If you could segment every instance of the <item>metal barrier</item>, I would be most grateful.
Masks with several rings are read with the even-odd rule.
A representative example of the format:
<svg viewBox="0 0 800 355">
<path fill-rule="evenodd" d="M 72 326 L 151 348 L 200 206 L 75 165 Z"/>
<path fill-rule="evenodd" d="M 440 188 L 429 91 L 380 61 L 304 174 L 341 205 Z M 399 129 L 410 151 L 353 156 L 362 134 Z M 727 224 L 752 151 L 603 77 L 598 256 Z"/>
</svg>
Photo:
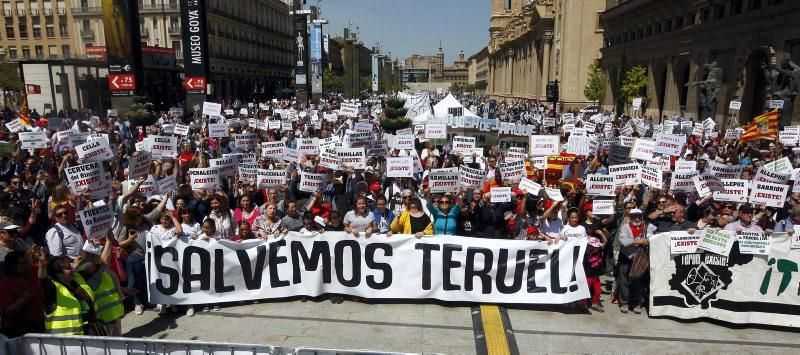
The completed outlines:
<svg viewBox="0 0 800 355">
<path fill-rule="evenodd" d="M 402 353 L 356 350 L 338 350 L 334 349 L 278 347 L 267 345 L 172 340 L 154 339 L 138 339 L 118 337 L 68 336 L 59 336 L 47 334 L 27 334 L 20 337 L 9 339 L 0 336 L 0 355 L 116 355 L 120 354 L 131 355 L 135 354 L 152 355 L 257 355 L 266 354 L 285 355 L 306 355 L 361 354 L 390 355 Z"/>
</svg>

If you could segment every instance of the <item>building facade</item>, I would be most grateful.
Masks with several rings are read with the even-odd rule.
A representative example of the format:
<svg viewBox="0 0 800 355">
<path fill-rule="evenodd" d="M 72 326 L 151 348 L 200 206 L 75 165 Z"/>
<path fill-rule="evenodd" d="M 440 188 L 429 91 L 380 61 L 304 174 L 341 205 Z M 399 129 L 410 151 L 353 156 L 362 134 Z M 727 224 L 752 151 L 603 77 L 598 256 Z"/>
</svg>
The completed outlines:
<svg viewBox="0 0 800 355">
<path fill-rule="evenodd" d="M 484 47 L 483 49 L 469 58 L 468 62 L 468 84 L 474 86 L 476 94 L 485 94 L 486 92 L 489 69 L 488 52 L 488 48 Z"/>
<path fill-rule="evenodd" d="M 533 2 L 526 0 L 492 0 L 492 12 L 489 31 L 488 60 L 489 73 L 487 93 L 494 98 L 505 98 L 546 99 L 546 84 L 554 79 L 560 81 L 560 98 L 565 107 L 577 107 L 589 103 L 583 93 L 587 81 L 589 64 L 600 55 L 599 51 L 603 40 L 599 19 L 606 6 L 606 0 L 541 0 Z"/>
<path fill-rule="evenodd" d="M 422 70 L 427 70 L 428 83 L 448 83 L 454 86 L 460 87 L 469 83 L 469 61 L 465 59 L 463 49 L 459 55 L 459 59 L 455 60 L 453 66 L 444 66 L 444 52 L 441 43 L 437 55 L 426 56 L 415 54 L 403 60 L 404 65 L 403 68 L 405 82 L 420 82 Z M 416 81 L 409 81 L 412 79 Z"/>
<path fill-rule="evenodd" d="M 292 47 L 290 6 L 279 0 L 243 0 L 239 1 L 207 0 L 207 17 L 212 95 L 219 97 L 246 97 L 253 94 L 271 95 L 281 88 L 290 86 L 293 51 Z M 101 0 L 75 0 L 71 2 L 58 0 L 16 0 L 2 1 L 3 11 L 0 26 L 3 30 L 0 34 L 0 49 L 6 50 L 11 60 L 80 58 L 95 59 L 97 55 L 91 51 L 105 45 L 105 33 L 103 28 Z M 139 0 L 140 33 L 142 45 L 174 49 L 180 66 L 183 58 L 181 41 L 180 0 Z"/>
<path fill-rule="evenodd" d="M 715 120 L 719 123 L 737 115 L 740 122 L 746 122 L 766 109 L 768 77 L 763 69 L 770 63 L 780 65 L 788 53 L 796 62 L 800 55 L 800 1 L 784 0 L 715 0 L 699 1 L 684 0 L 668 1 L 636 0 L 620 1 L 609 1 L 609 8 L 601 17 L 605 32 L 602 65 L 609 79 L 603 105 L 607 110 L 619 105 L 618 78 L 623 68 L 639 65 L 646 67 L 648 78 L 644 113 L 655 118 L 685 113 L 689 118 L 703 120 L 697 115 L 701 87 L 687 83 L 705 80 L 703 65 L 714 62 L 722 71 L 722 82 L 717 95 Z M 729 101 L 741 101 L 741 111 L 729 110 Z M 796 103 L 793 117 L 797 117 L 800 111 Z"/>
</svg>

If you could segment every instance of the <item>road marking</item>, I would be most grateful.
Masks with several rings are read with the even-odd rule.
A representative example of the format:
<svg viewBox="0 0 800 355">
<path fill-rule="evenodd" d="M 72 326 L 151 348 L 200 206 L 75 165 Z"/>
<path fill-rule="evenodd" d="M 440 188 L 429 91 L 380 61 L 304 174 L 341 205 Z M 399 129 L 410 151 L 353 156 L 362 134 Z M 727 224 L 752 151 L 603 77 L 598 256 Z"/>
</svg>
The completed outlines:
<svg viewBox="0 0 800 355">
<path fill-rule="evenodd" d="M 474 330 L 476 346 L 476 352 L 480 354 L 497 355 L 517 355 L 519 353 L 508 316 L 505 312 L 505 309 L 494 305 L 482 305 L 478 308 L 473 306 L 473 323 L 474 327 L 479 328 Z"/>
<path fill-rule="evenodd" d="M 516 330 L 515 332 L 519 334 L 544 335 L 553 335 L 575 337 L 588 337 L 639 340 L 674 342 L 699 343 L 707 343 L 733 345 L 754 346 L 776 347 L 795 348 L 800 348 L 800 344 L 790 343 L 772 343 L 749 341 L 728 340 L 720 339 L 679 338 L 675 337 L 644 336 L 606 333 L 592 333 L 574 332 L 552 331 L 524 330 Z"/>
</svg>

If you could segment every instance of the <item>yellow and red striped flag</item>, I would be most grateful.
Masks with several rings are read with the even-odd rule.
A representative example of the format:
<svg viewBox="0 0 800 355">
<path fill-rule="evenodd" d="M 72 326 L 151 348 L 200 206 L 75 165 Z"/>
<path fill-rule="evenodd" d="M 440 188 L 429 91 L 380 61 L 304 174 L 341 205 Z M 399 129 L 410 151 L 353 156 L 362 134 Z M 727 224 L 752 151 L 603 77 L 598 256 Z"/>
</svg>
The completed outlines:
<svg viewBox="0 0 800 355">
<path fill-rule="evenodd" d="M 778 135 L 778 119 L 779 111 L 776 109 L 757 117 L 746 127 L 745 131 L 740 138 L 740 141 L 744 142 L 761 139 L 775 139 Z"/>
<path fill-rule="evenodd" d="M 27 95 L 22 94 L 22 101 L 20 105 L 20 109 L 18 115 L 21 122 L 21 123 L 27 127 L 30 127 L 31 125 L 28 106 Z"/>
</svg>

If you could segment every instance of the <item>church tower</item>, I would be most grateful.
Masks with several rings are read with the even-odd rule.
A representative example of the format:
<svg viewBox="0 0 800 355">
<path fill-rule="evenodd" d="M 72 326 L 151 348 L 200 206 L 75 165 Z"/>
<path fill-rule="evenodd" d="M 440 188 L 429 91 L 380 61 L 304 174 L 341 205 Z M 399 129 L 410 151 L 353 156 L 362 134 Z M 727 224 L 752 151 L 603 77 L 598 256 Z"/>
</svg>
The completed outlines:
<svg viewBox="0 0 800 355">
<path fill-rule="evenodd" d="M 440 44 L 438 53 L 437 53 L 431 66 L 432 71 L 431 75 L 434 81 L 439 81 L 443 78 L 444 64 L 444 54 L 441 39 Z"/>
</svg>

